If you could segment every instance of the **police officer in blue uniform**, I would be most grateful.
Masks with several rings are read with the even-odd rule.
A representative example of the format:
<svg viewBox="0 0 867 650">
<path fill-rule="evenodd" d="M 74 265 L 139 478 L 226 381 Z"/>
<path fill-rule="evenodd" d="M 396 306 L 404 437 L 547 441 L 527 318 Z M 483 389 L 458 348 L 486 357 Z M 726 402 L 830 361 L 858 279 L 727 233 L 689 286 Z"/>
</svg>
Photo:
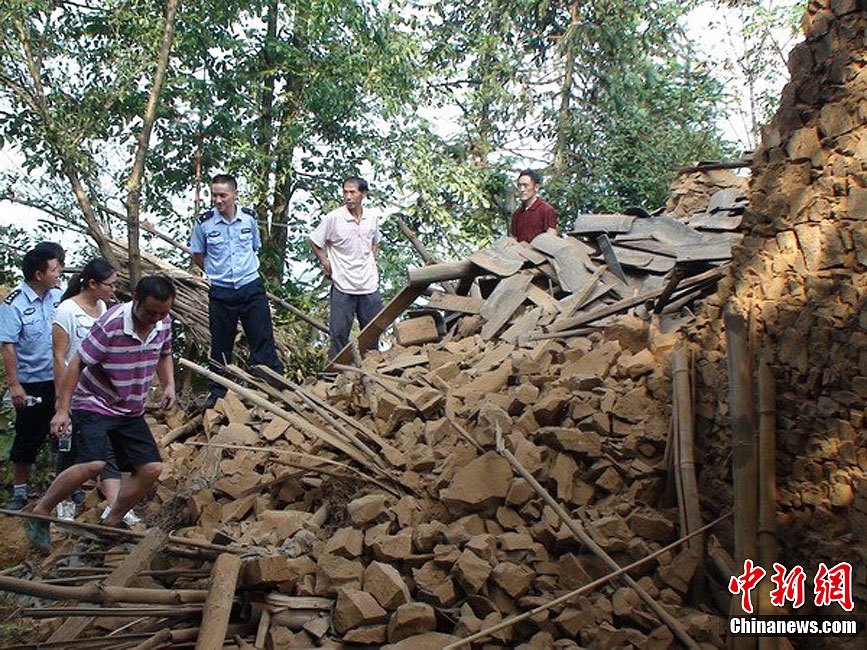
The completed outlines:
<svg viewBox="0 0 867 650">
<path fill-rule="evenodd" d="M 10 451 L 10 460 L 13 466 L 13 496 L 6 508 L 19 511 L 27 504 L 29 475 L 42 445 L 49 433 L 49 425 L 54 412 L 55 391 L 53 377 L 52 324 L 55 308 L 59 303 L 62 292 L 57 286 L 64 264 L 64 251 L 59 245 L 51 242 L 43 242 L 25 254 L 22 263 L 24 282 L 9 294 L 0 306 L 0 342 L 9 391 L 16 412 L 15 435 Z M 30 405 L 34 398 L 40 398 L 41 402 Z"/>
<path fill-rule="evenodd" d="M 211 179 L 212 208 L 201 215 L 192 232 L 190 246 L 195 263 L 204 270 L 211 283 L 209 294 L 209 321 L 211 340 L 211 360 L 220 364 L 231 363 L 238 322 L 240 318 L 249 345 L 251 365 L 264 365 L 281 374 L 284 368 L 276 353 L 270 309 L 263 285 L 259 275 L 259 260 L 257 254 L 261 244 L 255 213 L 248 208 L 241 208 L 237 203 L 237 181 L 232 175 L 220 174 Z M 226 393 L 226 388 L 209 381 L 210 394 L 205 404 L 206 409 Z"/>
</svg>

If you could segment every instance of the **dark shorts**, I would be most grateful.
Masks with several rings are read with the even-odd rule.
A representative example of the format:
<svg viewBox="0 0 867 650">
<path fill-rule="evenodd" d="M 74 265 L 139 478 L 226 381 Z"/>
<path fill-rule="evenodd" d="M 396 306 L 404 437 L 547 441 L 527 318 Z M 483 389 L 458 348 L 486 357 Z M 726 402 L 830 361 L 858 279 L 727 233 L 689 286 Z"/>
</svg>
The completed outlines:
<svg viewBox="0 0 867 650">
<path fill-rule="evenodd" d="M 72 417 L 76 448 L 76 464 L 98 460 L 105 461 L 109 458 L 109 452 L 113 450 L 117 468 L 123 471 L 133 471 L 137 466 L 151 462 L 158 462 L 162 460 L 144 416 L 131 417 L 125 416 L 110 416 L 84 410 L 73 410 Z"/>
<path fill-rule="evenodd" d="M 42 403 L 21 409 L 16 409 L 15 430 L 15 436 L 8 456 L 13 463 L 35 464 L 41 446 L 49 434 L 50 422 L 54 414 L 54 408 L 55 394 L 53 381 L 37 382 L 21 383 L 27 395 L 42 397 Z"/>
<path fill-rule="evenodd" d="M 56 470 L 58 474 L 76 463 L 78 445 L 77 441 L 79 437 L 75 430 L 71 425 L 72 432 L 71 449 L 67 452 L 58 451 Z M 106 465 L 100 473 L 100 479 L 121 479 L 121 473 L 117 466 L 113 448 L 111 444 L 106 446 Z"/>
</svg>

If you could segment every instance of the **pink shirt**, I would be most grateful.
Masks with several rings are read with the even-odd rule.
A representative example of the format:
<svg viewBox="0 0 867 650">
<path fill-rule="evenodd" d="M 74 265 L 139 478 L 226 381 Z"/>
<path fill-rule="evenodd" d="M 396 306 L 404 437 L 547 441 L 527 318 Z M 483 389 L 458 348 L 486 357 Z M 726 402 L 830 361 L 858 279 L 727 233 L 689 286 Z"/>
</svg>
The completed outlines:
<svg viewBox="0 0 867 650">
<path fill-rule="evenodd" d="M 362 212 L 361 220 L 357 221 L 344 205 L 325 215 L 320 223 L 310 235 L 311 241 L 319 247 L 326 250 L 332 271 L 331 278 L 337 289 L 346 294 L 361 295 L 375 292 L 378 287 L 378 272 L 372 247 L 381 240 L 378 217 L 366 211 Z"/>
<path fill-rule="evenodd" d="M 171 353 L 171 318 L 167 317 L 156 324 L 144 341 L 135 333 L 132 315 L 132 301 L 111 308 L 98 319 L 82 342 L 78 352 L 81 358 L 82 372 L 71 402 L 71 408 L 118 416 L 137 416 L 143 414 L 147 395 L 154 378 L 159 360 Z"/>
</svg>

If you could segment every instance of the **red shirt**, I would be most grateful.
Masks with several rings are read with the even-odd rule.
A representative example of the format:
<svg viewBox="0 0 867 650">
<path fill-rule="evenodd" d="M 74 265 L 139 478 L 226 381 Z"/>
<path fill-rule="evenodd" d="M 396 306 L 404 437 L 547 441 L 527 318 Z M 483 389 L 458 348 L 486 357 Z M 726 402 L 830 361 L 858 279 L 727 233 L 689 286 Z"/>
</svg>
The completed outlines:
<svg viewBox="0 0 867 650">
<path fill-rule="evenodd" d="M 556 210 L 549 204 L 540 198 L 536 197 L 532 204 L 526 209 L 522 203 L 513 214 L 509 233 L 519 241 L 531 242 L 535 237 L 550 228 L 556 229 L 558 216 Z"/>
</svg>

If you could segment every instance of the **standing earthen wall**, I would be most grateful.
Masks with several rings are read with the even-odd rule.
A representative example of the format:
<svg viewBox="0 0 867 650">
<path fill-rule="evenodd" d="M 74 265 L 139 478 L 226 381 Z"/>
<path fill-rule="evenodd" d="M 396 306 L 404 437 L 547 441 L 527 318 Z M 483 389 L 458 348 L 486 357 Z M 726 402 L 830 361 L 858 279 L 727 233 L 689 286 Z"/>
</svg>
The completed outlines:
<svg viewBox="0 0 867 650">
<path fill-rule="evenodd" d="M 698 424 L 705 451 L 702 492 L 713 497 L 720 508 L 731 504 L 731 453 L 722 311 L 730 304 L 750 317 L 754 359 L 763 346 L 772 350 L 777 389 L 777 466 L 779 493 L 778 523 L 782 562 L 815 570 L 818 562 L 835 563 L 846 560 L 856 568 L 855 590 L 861 612 L 867 599 L 867 431 L 865 427 L 865 399 L 867 395 L 867 307 L 865 303 L 867 251 L 867 3 L 856 0 L 825 0 L 810 2 L 803 21 L 805 40 L 789 55 L 790 82 L 784 90 L 779 111 L 764 132 L 762 144 L 755 153 L 748 208 L 744 221 L 745 239 L 735 253 L 732 273 L 705 307 L 690 335 L 701 349 L 698 371 Z"/>
</svg>

